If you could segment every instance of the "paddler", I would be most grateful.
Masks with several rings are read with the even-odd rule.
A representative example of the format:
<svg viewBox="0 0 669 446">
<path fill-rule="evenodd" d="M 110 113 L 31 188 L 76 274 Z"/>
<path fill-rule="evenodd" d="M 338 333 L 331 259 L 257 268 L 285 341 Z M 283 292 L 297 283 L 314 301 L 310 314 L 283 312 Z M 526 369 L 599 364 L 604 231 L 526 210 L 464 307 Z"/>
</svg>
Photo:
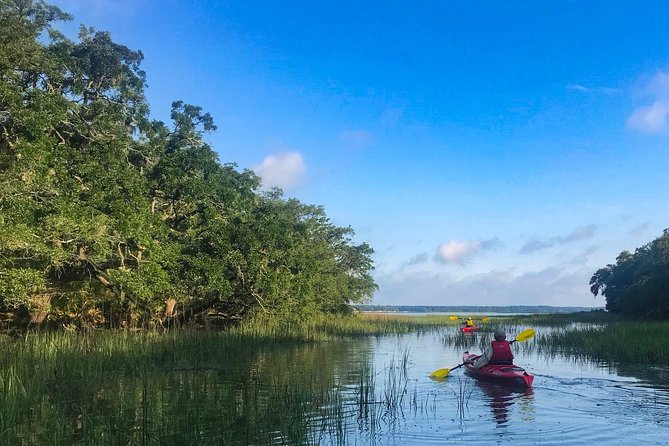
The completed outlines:
<svg viewBox="0 0 669 446">
<path fill-rule="evenodd" d="M 494 332 L 494 339 L 488 347 L 487 346 L 482 355 L 477 358 L 465 361 L 465 364 L 472 364 L 474 367 L 479 368 L 487 364 L 494 365 L 513 365 L 513 355 L 511 351 L 511 347 L 510 342 L 506 340 L 506 334 L 504 330 L 499 329 Z"/>
</svg>

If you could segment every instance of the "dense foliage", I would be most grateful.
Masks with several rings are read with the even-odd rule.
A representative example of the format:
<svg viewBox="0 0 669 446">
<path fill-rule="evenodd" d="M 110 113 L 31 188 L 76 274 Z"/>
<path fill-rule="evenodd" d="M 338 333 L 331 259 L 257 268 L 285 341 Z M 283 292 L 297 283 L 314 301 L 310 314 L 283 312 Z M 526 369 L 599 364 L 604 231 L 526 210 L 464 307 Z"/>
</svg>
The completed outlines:
<svg viewBox="0 0 669 446">
<path fill-rule="evenodd" d="M 669 229 L 666 229 L 660 237 L 637 249 L 633 254 L 625 250 L 617 256 L 616 262 L 598 270 L 591 278 L 590 283 L 592 293 L 596 296 L 600 293 L 606 298 L 606 309 L 614 313 L 663 318 L 669 317 Z"/>
<path fill-rule="evenodd" d="M 150 119 L 144 94 L 145 74 L 140 68 L 143 55 L 113 41 L 108 33 L 82 27 L 78 41 L 69 40 L 51 25 L 70 16 L 39 0 L 0 0 L 0 313 L 15 322 L 48 322 L 68 326 L 138 326 L 176 320 L 229 320 L 242 318 L 256 311 L 294 316 L 307 313 L 347 311 L 349 303 L 366 301 L 377 287 L 370 274 L 372 249 L 365 243 L 354 245 L 352 229 L 334 226 L 321 208 L 283 197 L 281 192 L 261 193 L 259 178 L 250 170 L 239 171 L 234 164 L 221 164 L 215 151 L 203 139 L 203 134 L 216 128 L 210 115 L 198 107 L 174 101 L 170 125 Z"/>
</svg>

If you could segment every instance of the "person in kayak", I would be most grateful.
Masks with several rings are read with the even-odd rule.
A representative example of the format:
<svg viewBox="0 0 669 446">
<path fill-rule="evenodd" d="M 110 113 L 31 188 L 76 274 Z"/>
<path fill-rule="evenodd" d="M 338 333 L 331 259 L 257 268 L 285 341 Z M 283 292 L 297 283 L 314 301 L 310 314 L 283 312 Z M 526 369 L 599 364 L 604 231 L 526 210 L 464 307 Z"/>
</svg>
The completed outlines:
<svg viewBox="0 0 669 446">
<path fill-rule="evenodd" d="M 467 326 L 467 327 L 471 327 L 474 326 L 474 323 L 471 317 L 469 317 L 463 324 Z"/>
<path fill-rule="evenodd" d="M 495 340 L 485 349 L 482 355 L 477 358 L 465 361 L 465 364 L 470 364 L 477 368 L 480 368 L 487 364 L 492 365 L 513 365 L 513 355 L 511 351 L 511 347 L 510 342 L 506 340 L 506 334 L 503 330 L 499 329 L 495 331 L 494 336 Z"/>
</svg>

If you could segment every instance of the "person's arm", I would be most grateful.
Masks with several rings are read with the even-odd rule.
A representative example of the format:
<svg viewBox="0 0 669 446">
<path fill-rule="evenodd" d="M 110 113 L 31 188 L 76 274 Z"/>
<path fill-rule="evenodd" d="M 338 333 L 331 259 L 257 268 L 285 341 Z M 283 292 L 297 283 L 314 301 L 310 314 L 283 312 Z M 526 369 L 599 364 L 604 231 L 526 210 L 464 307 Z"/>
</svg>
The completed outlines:
<svg viewBox="0 0 669 446">
<path fill-rule="evenodd" d="M 477 368 L 479 368 L 487 364 L 492 356 L 492 346 L 488 346 L 484 351 L 482 355 L 474 361 L 473 366 Z"/>
</svg>

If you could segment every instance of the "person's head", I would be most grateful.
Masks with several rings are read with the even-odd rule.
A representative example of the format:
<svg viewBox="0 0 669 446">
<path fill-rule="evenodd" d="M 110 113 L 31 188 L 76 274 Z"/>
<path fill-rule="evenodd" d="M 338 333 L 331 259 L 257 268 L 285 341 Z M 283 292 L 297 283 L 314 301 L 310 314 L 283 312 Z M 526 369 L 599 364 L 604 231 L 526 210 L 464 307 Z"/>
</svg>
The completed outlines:
<svg viewBox="0 0 669 446">
<path fill-rule="evenodd" d="M 494 336 L 495 340 L 500 342 L 506 340 L 506 335 L 505 331 L 501 329 L 497 329 L 494 334 Z"/>
</svg>

